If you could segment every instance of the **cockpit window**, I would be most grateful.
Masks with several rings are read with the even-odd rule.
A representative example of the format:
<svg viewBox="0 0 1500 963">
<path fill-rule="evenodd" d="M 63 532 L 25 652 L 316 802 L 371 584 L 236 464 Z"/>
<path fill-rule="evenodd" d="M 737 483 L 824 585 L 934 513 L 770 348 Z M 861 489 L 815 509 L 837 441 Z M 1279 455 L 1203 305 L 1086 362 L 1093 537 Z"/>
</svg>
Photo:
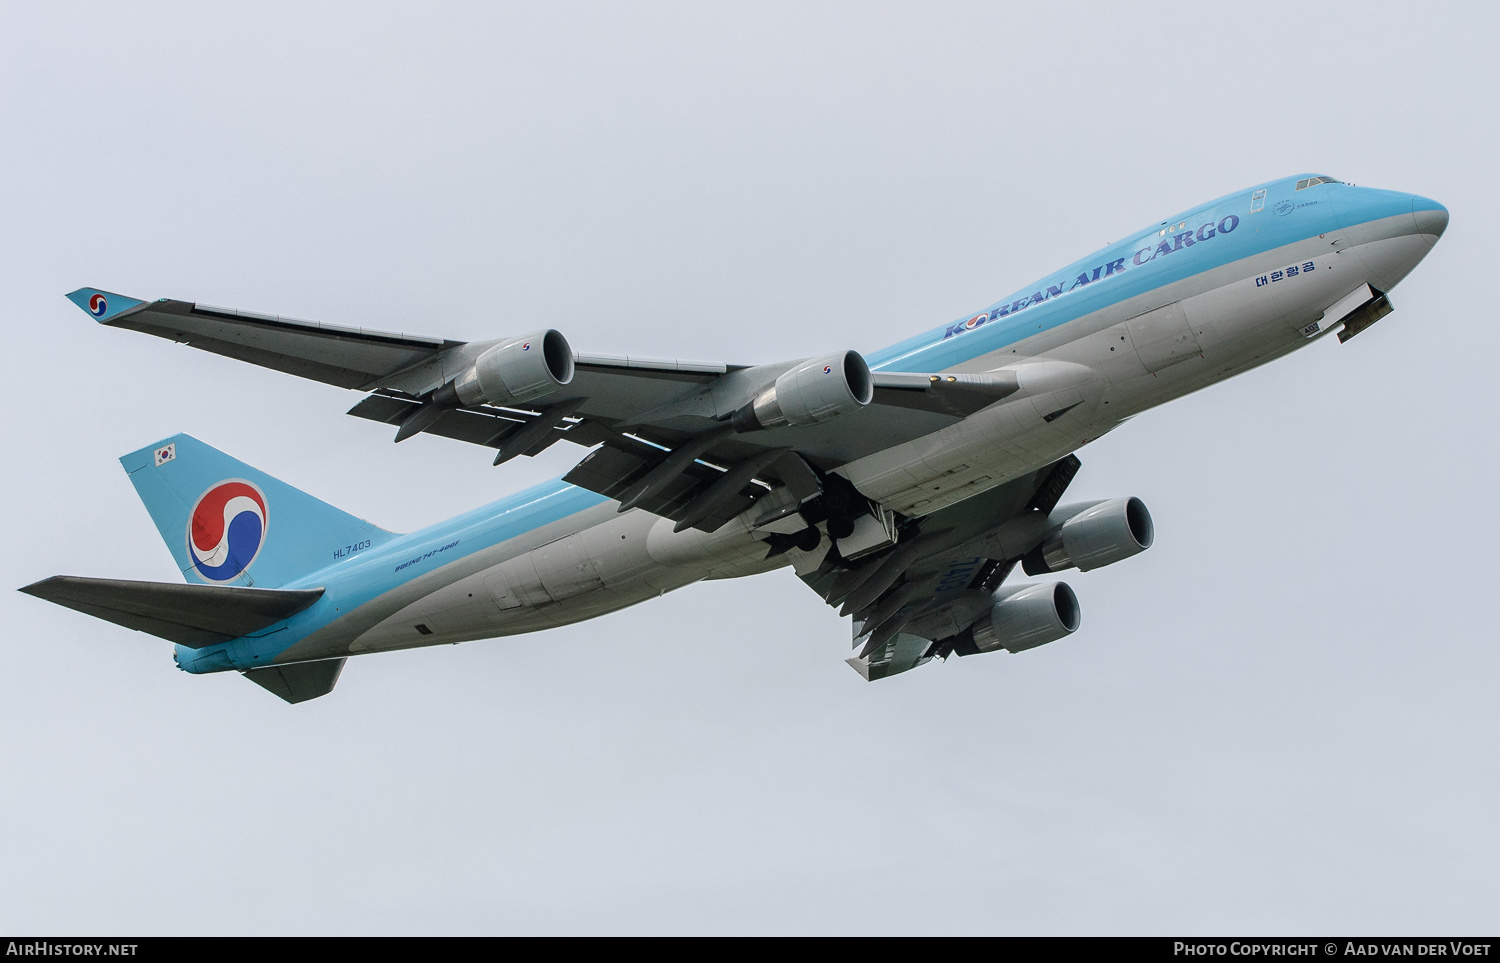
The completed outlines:
<svg viewBox="0 0 1500 963">
<path fill-rule="evenodd" d="M 1343 182 L 1328 176 L 1318 176 L 1298 181 L 1295 189 L 1299 191 L 1305 188 L 1321 184 L 1343 184 Z"/>
</svg>

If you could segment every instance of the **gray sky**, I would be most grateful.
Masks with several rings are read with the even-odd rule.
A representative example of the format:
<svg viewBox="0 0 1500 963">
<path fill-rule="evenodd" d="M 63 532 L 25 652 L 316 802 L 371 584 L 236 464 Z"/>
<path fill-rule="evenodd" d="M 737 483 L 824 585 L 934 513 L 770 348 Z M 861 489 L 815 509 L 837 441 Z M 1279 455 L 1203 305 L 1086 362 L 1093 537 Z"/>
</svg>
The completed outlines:
<svg viewBox="0 0 1500 963">
<path fill-rule="evenodd" d="M 524 933 L 528 932 L 1489 933 L 1500 923 L 1496 674 L 1495 324 L 1497 19 L 1489 5 L 1072 5 L 1013 13 L 992 5 L 242 5 L 4 4 L 0 44 L 0 318 L 11 361 L 0 562 L 0 930 L 71 933 Z M 788 573 L 700 585 L 601 620 L 533 636 L 352 660 L 331 697 L 291 708 L 234 674 L 192 678 L 174 669 L 168 645 L 7 590 L 56 573 L 173 580 L 175 569 L 115 457 L 181 430 L 396 531 L 422 526 L 563 472 L 581 452 L 568 446 L 495 470 L 474 448 L 424 435 L 393 447 L 388 429 L 342 415 L 358 396 L 94 324 L 62 297 L 82 285 L 468 340 L 557 325 L 578 348 L 756 364 L 849 347 L 869 351 L 965 314 L 1126 233 L 1230 190 L 1302 170 L 1433 196 L 1453 211 L 1448 236 L 1392 297 L 1397 312 L 1344 347 L 1328 342 L 1135 420 L 1087 449 L 1071 497 L 1143 496 L 1157 518 L 1157 547 L 1125 564 L 1069 578 L 1085 608 L 1078 635 L 1027 654 L 956 659 L 871 686 L 846 667 L 849 627 Z"/>
</svg>

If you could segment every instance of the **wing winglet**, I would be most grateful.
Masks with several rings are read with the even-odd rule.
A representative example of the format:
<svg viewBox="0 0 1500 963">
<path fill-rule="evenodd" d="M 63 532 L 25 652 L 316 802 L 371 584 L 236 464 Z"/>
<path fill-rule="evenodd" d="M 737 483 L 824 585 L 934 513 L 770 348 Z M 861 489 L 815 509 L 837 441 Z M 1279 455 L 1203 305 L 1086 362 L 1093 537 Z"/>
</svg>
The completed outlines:
<svg viewBox="0 0 1500 963">
<path fill-rule="evenodd" d="M 85 286 L 67 295 L 67 299 L 101 323 L 147 302 Z"/>
</svg>

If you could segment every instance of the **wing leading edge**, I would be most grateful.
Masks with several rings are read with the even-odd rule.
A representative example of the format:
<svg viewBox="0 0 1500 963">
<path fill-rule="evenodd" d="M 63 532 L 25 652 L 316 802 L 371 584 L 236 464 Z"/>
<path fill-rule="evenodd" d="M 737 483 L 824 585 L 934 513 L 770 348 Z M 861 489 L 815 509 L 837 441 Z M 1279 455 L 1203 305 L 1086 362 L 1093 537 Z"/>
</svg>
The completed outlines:
<svg viewBox="0 0 1500 963">
<path fill-rule="evenodd" d="M 303 320 L 167 299 L 144 302 L 86 288 L 68 296 L 105 325 L 154 335 L 210 352 L 344 388 L 370 388 L 404 379 L 397 377 L 420 369 L 462 343 L 421 336 L 343 327 Z M 86 305 L 95 298 L 109 306 L 129 301 L 127 307 L 98 315 Z"/>
<path fill-rule="evenodd" d="M 874 372 L 870 404 L 824 423 L 746 432 L 724 430 L 729 418 L 799 362 L 749 366 L 580 353 L 573 356 L 572 380 L 550 395 L 511 405 L 458 404 L 442 390 L 476 367 L 476 360 L 506 339 L 468 342 L 342 326 L 175 300 L 143 301 L 86 287 L 68 297 L 104 325 L 147 333 L 215 353 L 332 385 L 370 392 L 349 414 L 396 427 L 396 441 L 426 432 L 495 450 L 495 465 L 520 455 L 534 455 L 563 439 L 595 450 L 566 476 L 569 482 L 611 497 L 634 497 L 632 505 L 711 532 L 774 489 L 813 478 L 820 487 L 827 473 L 850 460 L 946 427 L 1015 391 L 1014 378 Z"/>
</svg>

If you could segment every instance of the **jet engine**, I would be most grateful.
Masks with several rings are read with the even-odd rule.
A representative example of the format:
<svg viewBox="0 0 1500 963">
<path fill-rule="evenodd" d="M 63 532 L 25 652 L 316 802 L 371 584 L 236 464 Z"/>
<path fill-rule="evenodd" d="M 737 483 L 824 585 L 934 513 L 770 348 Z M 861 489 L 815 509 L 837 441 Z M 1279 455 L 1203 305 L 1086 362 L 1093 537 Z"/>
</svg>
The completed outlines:
<svg viewBox="0 0 1500 963">
<path fill-rule="evenodd" d="M 858 352 L 850 350 L 804 362 L 781 374 L 772 386 L 733 413 L 731 420 L 736 431 L 745 432 L 785 426 L 802 427 L 826 421 L 869 404 L 873 397 L 873 380 L 866 362 Z"/>
<path fill-rule="evenodd" d="M 990 609 L 954 640 L 953 651 L 960 656 L 1005 649 L 1014 653 L 1037 647 L 1072 634 L 1080 625 L 1080 608 L 1076 595 L 1065 582 L 1035 584 L 998 592 Z"/>
<path fill-rule="evenodd" d="M 1022 558 L 1023 568 L 1027 575 L 1049 574 L 1076 567 L 1082 572 L 1101 567 L 1132 556 L 1150 547 L 1154 538 L 1154 525 L 1144 503 L 1137 497 L 1124 497 L 1083 506 L 1050 532 L 1040 545 Z M 1068 507 L 1053 512 L 1054 516 L 1069 514 Z"/>
<path fill-rule="evenodd" d="M 445 406 L 463 406 L 485 404 L 507 405 L 529 401 L 555 391 L 571 382 L 575 370 L 574 353 L 564 336 L 556 330 L 549 329 L 498 343 L 483 352 L 468 369 L 434 395 L 434 400 Z"/>
</svg>

